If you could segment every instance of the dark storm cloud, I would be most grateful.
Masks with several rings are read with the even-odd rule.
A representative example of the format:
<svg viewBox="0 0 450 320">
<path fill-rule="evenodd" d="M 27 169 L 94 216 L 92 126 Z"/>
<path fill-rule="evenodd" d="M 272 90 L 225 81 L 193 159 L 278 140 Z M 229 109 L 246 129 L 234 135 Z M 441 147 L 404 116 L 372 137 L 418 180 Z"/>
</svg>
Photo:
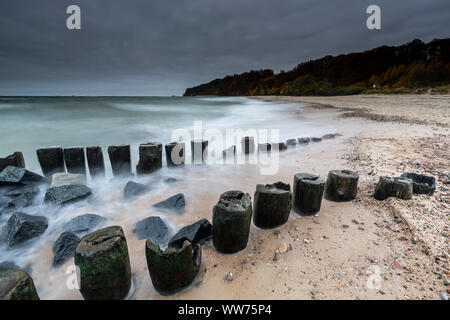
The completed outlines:
<svg viewBox="0 0 450 320">
<path fill-rule="evenodd" d="M 245 72 L 251 69 L 270 68 L 276 71 L 290 69 L 300 62 L 328 55 L 369 49 L 383 44 L 396 45 L 419 38 L 425 41 L 449 36 L 450 0 L 398 0 L 394 1 L 356 0 L 153 0 L 2 0 L 0 4 L 0 95 L 67 94 L 106 95 L 110 94 L 133 95 L 182 94 L 184 89 L 228 74 Z M 369 31 L 366 27 L 366 8 L 371 4 L 379 4 L 382 10 L 382 31 Z M 80 5 L 82 13 L 82 31 L 69 31 L 66 27 L 66 7 L 71 4 Z"/>
</svg>

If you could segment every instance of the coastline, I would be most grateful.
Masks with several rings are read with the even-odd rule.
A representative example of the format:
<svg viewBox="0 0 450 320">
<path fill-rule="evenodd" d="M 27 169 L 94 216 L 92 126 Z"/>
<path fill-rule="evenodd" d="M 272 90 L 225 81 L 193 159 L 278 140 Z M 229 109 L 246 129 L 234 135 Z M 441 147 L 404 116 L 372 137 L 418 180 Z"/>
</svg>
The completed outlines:
<svg viewBox="0 0 450 320">
<path fill-rule="evenodd" d="M 280 171 L 274 176 L 262 176 L 257 165 L 216 166 L 212 169 L 192 167 L 182 171 L 171 170 L 170 175 L 183 180 L 171 186 L 156 190 L 152 196 L 139 198 L 130 203 L 114 201 L 122 197 L 123 181 L 111 182 L 114 187 L 102 203 L 102 212 L 108 215 L 110 225 L 122 225 L 128 244 L 135 290 L 129 299 L 422 299 L 440 299 L 440 293 L 447 290 L 445 283 L 447 261 L 441 256 L 446 254 L 448 225 L 447 203 L 438 200 L 447 196 L 440 179 L 434 196 L 415 196 L 409 201 L 390 199 L 380 202 L 373 199 L 372 193 L 380 175 L 396 175 L 410 171 L 426 172 L 429 168 L 442 172 L 448 168 L 449 130 L 445 123 L 433 124 L 436 120 L 424 114 L 423 119 L 431 124 L 418 124 L 409 119 L 392 122 L 380 118 L 376 121 L 363 117 L 340 117 L 347 112 L 354 112 L 356 108 L 368 108 L 356 100 L 363 97 L 292 98 L 278 97 L 260 97 L 293 104 L 299 102 L 298 114 L 303 120 L 333 126 L 342 136 L 295 148 L 280 154 Z M 147 267 L 144 250 L 145 241 L 137 239 L 133 232 L 136 221 L 148 217 L 151 205 L 175 193 L 186 193 L 188 205 L 184 215 L 167 217 L 172 227 L 192 223 L 203 217 L 211 220 L 213 207 L 222 192 L 230 190 L 242 190 L 253 195 L 257 184 L 266 184 L 282 181 L 292 185 L 294 174 L 301 172 L 315 173 L 325 178 L 331 169 L 351 169 L 359 172 L 360 178 L 357 198 L 352 202 L 338 203 L 323 200 L 321 212 L 313 217 L 301 217 L 292 212 L 287 223 L 277 229 L 261 230 L 252 225 L 250 239 L 247 248 L 233 255 L 219 254 L 208 241 L 203 247 L 201 271 L 190 289 L 171 296 L 161 296 L 153 289 Z M 82 299 L 79 291 L 66 289 L 68 262 L 56 270 L 48 263 L 53 257 L 50 245 L 45 245 L 36 254 L 32 274 L 42 299 Z M 422 113 L 424 103 L 430 102 L 424 97 L 408 107 Z M 396 100 L 389 105 L 390 97 L 382 97 L 385 108 L 395 113 Z M 274 260 L 275 251 L 284 245 L 290 248 Z M 74 216 L 90 211 L 89 205 L 71 212 Z M 228 272 L 233 273 L 233 282 L 225 281 Z M 337 107 L 333 105 L 333 98 L 342 103 Z M 448 108 L 442 117 L 448 120 Z M 95 186 L 94 193 L 104 186 Z M 170 173 L 163 168 L 162 175 Z M 289 112 L 289 118 L 297 115 Z"/>
</svg>

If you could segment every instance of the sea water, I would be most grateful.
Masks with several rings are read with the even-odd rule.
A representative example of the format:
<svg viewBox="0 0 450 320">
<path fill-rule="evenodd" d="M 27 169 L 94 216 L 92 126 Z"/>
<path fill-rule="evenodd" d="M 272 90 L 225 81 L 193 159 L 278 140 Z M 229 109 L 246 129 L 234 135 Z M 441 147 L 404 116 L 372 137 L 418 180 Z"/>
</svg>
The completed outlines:
<svg viewBox="0 0 450 320">
<path fill-rule="evenodd" d="M 144 240 L 138 240 L 133 232 L 136 222 L 150 216 L 157 215 L 162 217 L 173 233 L 183 225 L 193 222 L 202 217 L 211 218 L 211 210 L 221 193 L 231 189 L 248 187 L 247 193 L 259 181 L 277 181 L 276 174 L 269 178 L 261 178 L 257 163 L 252 165 L 228 166 L 217 163 L 169 169 L 163 161 L 163 168 L 156 173 L 143 177 L 113 178 L 106 148 L 111 145 L 131 144 L 133 171 L 138 160 L 138 144 L 149 142 L 159 142 L 165 144 L 172 141 L 174 131 L 182 129 L 193 132 L 196 123 L 201 123 L 204 132 L 213 129 L 226 135 L 227 129 L 279 130 L 278 141 L 284 141 L 290 138 L 317 136 L 336 132 L 329 125 L 309 121 L 302 113 L 301 104 L 284 104 L 245 98 L 183 97 L 52 97 L 0 98 L 0 158 L 17 151 L 23 152 L 27 169 L 42 174 L 36 155 L 36 149 L 49 146 L 99 146 L 103 148 L 107 178 L 96 180 L 88 179 L 88 185 L 92 190 L 93 196 L 86 200 L 62 207 L 42 204 L 46 186 L 42 186 L 34 205 L 23 209 L 25 213 L 48 217 L 49 225 L 45 233 L 11 249 L 0 239 L 0 262 L 13 262 L 31 273 L 36 284 L 41 298 L 61 298 L 74 299 L 81 298 L 79 292 L 70 287 L 70 268 L 73 264 L 73 258 L 58 268 L 52 267 L 53 257 L 52 247 L 55 241 L 64 230 L 64 225 L 72 218 L 85 213 L 95 213 L 107 219 L 102 226 L 119 225 L 123 227 L 127 239 L 132 267 L 137 288 L 136 298 L 149 296 L 147 289 L 151 287 L 145 265 Z M 179 192 L 185 193 L 187 201 L 186 212 L 181 215 L 154 211 L 153 204 Z M 149 185 L 152 190 L 133 201 L 124 201 L 122 188 L 131 180 Z M 10 213 L 0 214 L 0 232 L 4 232 Z M 179 181 L 175 183 L 165 182 L 167 178 L 174 178 Z M 188 155 L 190 146 L 187 141 L 186 145 Z"/>
</svg>

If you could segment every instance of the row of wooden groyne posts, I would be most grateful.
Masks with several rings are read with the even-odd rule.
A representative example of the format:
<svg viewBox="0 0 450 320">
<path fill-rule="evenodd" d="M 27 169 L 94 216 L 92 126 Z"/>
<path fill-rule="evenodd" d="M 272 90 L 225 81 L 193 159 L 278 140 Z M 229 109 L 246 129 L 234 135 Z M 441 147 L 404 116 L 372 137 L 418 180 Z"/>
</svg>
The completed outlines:
<svg viewBox="0 0 450 320">
<path fill-rule="evenodd" d="M 90 147 L 72 147 L 66 148 L 58 147 L 40 148 L 36 152 L 43 174 L 48 177 L 55 173 L 62 173 L 66 172 L 74 174 L 86 174 L 86 168 L 89 167 L 89 172 L 92 177 L 105 177 L 105 163 L 102 148 L 98 146 L 92 146 Z M 136 167 L 136 173 L 139 175 L 152 173 L 162 167 L 163 163 L 163 145 L 160 143 L 151 142 L 139 145 L 139 161 Z M 130 145 L 122 145 L 118 146 L 109 146 L 107 151 L 109 155 L 113 176 L 123 176 L 130 175 L 132 171 Z M 173 167 L 185 165 L 185 143 L 179 142 L 172 142 L 165 145 L 165 154 L 168 167 Z M 305 144 L 311 141 L 320 141 L 322 138 L 308 138 L 290 139 L 285 142 L 277 143 L 264 143 L 258 144 L 258 153 L 269 153 L 273 150 L 285 151 L 289 146 L 297 145 L 297 140 L 299 144 Z M 208 148 L 208 140 L 191 140 L 191 158 L 193 164 L 203 163 L 207 160 Z M 242 150 L 245 155 L 254 154 L 256 147 L 254 137 L 243 137 L 241 141 Z M 236 146 L 234 145 L 223 151 L 223 159 L 225 160 L 236 157 Z"/>
<path fill-rule="evenodd" d="M 197 222 L 198 228 L 189 231 L 190 226 L 183 227 L 177 234 L 182 234 L 174 242 L 170 241 L 166 249 L 162 250 L 159 244 L 148 239 L 145 244 L 145 251 L 148 269 L 154 287 L 161 295 L 169 295 L 179 292 L 192 284 L 200 269 L 202 257 L 201 244 L 212 237 L 213 246 L 219 253 L 232 254 L 245 249 L 248 244 L 252 219 L 255 226 L 264 229 L 272 229 L 282 225 L 288 221 L 291 209 L 299 215 L 314 215 L 320 211 L 323 197 L 331 201 L 350 201 L 356 198 L 359 177 L 358 173 L 347 170 L 334 170 L 329 172 L 326 182 L 317 175 L 306 173 L 298 173 L 294 177 L 292 194 L 290 185 L 282 182 L 266 185 L 257 185 L 252 204 L 251 195 L 240 191 L 229 191 L 222 194 L 213 209 L 212 226 L 205 218 Z M 131 269 L 126 238 L 121 226 L 110 226 L 93 232 L 83 237 L 75 249 L 74 258 L 75 264 L 79 269 L 79 289 L 83 297 L 88 300 L 123 299 L 129 295 L 132 282 L 131 277 Z M 412 192 L 433 194 L 435 186 L 434 182 L 424 175 L 414 180 L 406 177 L 393 178 L 381 177 L 375 191 L 375 198 L 383 201 L 388 195 L 410 200 Z M 9 270 L 8 276 L 16 278 L 18 282 L 9 293 L 9 298 L 24 299 L 39 299 L 32 278 L 22 270 Z M 180 232 L 187 228 L 187 233 Z"/>
<path fill-rule="evenodd" d="M 222 194 L 212 211 L 212 224 L 205 219 L 200 220 L 198 229 L 189 229 L 194 225 L 184 227 L 177 233 L 182 235 L 174 242 L 170 241 L 166 248 L 161 249 L 160 244 L 147 238 L 145 244 L 145 251 L 148 269 L 154 288 L 162 295 L 174 294 L 190 286 L 199 272 L 202 258 L 202 244 L 211 237 L 215 251 L 226 254 L 233 254 L 245 249 L 249 241 L 251 220 L 257 228 L 272 229 L 285 224 L 288 220 L 291 210 L 300 215 L 314 215 L 320 211 L 323 198 L 337 202 L 354 200 L 357 194 L 359 174 L 349 170 L 334 170 L 329 172 L 326 181 L 318 176 L 310 173 L 299 173 L 294 176 L 292 193 L 290 185 L 282 182 L 266 185 L 257 185 L 253 200 L 250 194 L 239 191 L 229 191 Z M 107 299 L 123 299 L 129 296 L 132 282 L 130 262 L 126 238 L 121 226 L 110 226 L 93 232 L 83 237 L 75 248 L 74 259 L 75 264 L 79 269 L 79 289 L 83 297 L 88 300 Z M 436 188 L 434 178 L 411 173 L 395 178 L 381 177 L 375 189 L 374 197 L 380 201 L 390 197 L 396 197 L 410 200 L 413 193 L 423 193 L 432 194 Z M 17 282 L 8 293 L 10 299 L 39 299 L 32 278 L 22 270 L 9 270 L 7 276 Z M 109 152 L 114 155 L 115 149 L 121 147 L 110 147 Z M 60 158 L 60 149 L 55 148 L 50 151 L 57 150 Z M 50 154 L 48 148 L 46 154 Z"/>
</svg>

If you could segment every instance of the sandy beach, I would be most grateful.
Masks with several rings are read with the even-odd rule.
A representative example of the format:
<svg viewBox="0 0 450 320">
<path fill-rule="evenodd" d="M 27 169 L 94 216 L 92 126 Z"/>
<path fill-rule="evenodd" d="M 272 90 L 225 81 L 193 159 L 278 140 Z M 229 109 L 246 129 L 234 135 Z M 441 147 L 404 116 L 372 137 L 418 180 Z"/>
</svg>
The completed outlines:
<svg viewBox="0 0 450 320">
<path fill-rule="evenodd" d="M 182 170 L 170 169 L 170 175 L 183 180 L 171 186 L 158 187 L 150 196 L 142 196 L 132 202 L 116 201 L 122 197 L 124 181 L 109 181 L 109 186 L 94 186 L 93 192 L 107 194 L 100 206 L 103 211 L 97 212 L 95 203 L 72 210 L 71 216 L 94 211 L 109 217 L 108 225 L 119 225 L 123 227 L 128 243 L 134 287 L 130 299 L 441 299 L 441 294 L 449 290 L 447 279 L 448 273 L 449 192 L 450 96 L 421 95 L 417 96 L 370 96 L 337 97 L 262 97 L 256 98 L 280 103 L 299 104 L 298 109 L 287 116 L 325 125 L 336 129 L 339 136 L 280 153 L 280 169 L 276 175 L 263 176 L 257 165 L 229 165 L 215 166 L 207 170 L 194 166 Z M 237 254 L 225 255 L 214 250 L 210 241 L 202 246 L 202 268 L 192 287 L 172 296 L 160 296 L 152 286 L 146 263 L 143 240 L 138 240 L 133 231 L 136 221 L 148 217 L 151 205 L 179 192 L 185 193 L 188 203 L 185 214 L 169 216 L 172 227 L 193 223 L 202 217 L 211 221 L 213 208 L 222 193 L 229 190 L 241 190 L 254 195 L 256 185 L 283 181 L 292 185 L 294 174 L 301 172 L 315 173 L 325 178 L 331 169 L 352 169 L 360 174 L 358 194 L 354 201 L 341 203 L 330 202 L 324 199 L 320 213 L 313 217 L 301 217 L 292 212 L 287 224 L 272 230 L 260 230 L 252 224 L 250 238 L 247 248 Z M 33 258 L 33 278 L 42 299 L 81 299 L 80 291 L 68 289 L 69 275 L 67 271 L 73 260 L 56 269 L 52 267 L 52 243 L 58 234 L 54 233 Z M 373 198 L 373 192 L 380 175 L 398 176 L 405 172 L 417 172 L 434 176 L 437 180 L 437 189 L 433 196 L 415 195 L 408 201 L 391 198 L 380 202 Z M 224 280 L 230 271 L 233 275 L 232 282 Z M 169 174 L 166 168 L 162 168 L 162 175 Z M 277 250 L 283 252 L 275 257 Z M 286 252 L 279 247 L 289 248 Z"/>
<path fill-rule="evenodd" d="M 449 204 L 449 151 L 450 96 L 408 95 L 402 96 L 291 97 L 259 97 L 266 100 L 291 103 L 301 102 L 310 104 L 301 111 L 309 120 L 333 124 L 343 136 L 281 155 L 281 169 L 276 177 L 266 178 L 253 183 L 269 183 L 280 180 L 291 183 L 296 172 L 311 172 L 326 177 L 329 170 L 340 168 L 352 169 L 360 173 L 359 191 L 356 199 L 348 203 L 335 203 L 324 200 L 321 212 L 313 218 L 301 218 L 292 212 L 288 223 L 274 230 L 258 230 L 252 226 L 250 243 L 245 251 L 226 257 L 205 246 L 203 272 L 193 289 L 179 295 L 175 298 L 218 299 L 441 299 L 442 292 L 448 292 Z M 380 175 L 397 176 L 405 172 L 415 172 L 433 175 L 439 182 L 434 196 L 416 195 L 408 201 L 391 198 L 380 202 L 373 198 L 373 192 Z M 291 248 L 274 262 L 274 253 L 285 243 Z M 255 186 L 240 182 L 239 188 L 253 194 Z M 236 277 L 231 283 L 223 280 L 229 271 Z M 203 208 L 208 212 L 215 200 L 212 196 L 209 207 Z"/>
</svg>

